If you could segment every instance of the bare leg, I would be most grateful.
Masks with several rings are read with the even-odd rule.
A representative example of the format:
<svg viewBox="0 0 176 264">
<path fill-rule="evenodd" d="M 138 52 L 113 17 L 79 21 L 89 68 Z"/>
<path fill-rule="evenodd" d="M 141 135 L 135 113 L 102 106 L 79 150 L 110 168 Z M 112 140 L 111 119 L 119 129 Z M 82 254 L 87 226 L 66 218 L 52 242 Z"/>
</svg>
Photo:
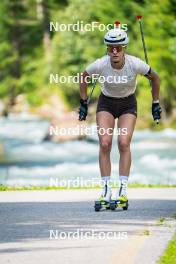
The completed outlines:
<svg viewBox="0 0 176 264">
<path fill-rule="evenodd" d="M 100 129 L 98 134 L 99 138 L 100 149 L 99 150 L 99 164 L 100 168 L 101 176 L 110 176 L 111 174 L 111 166 L 110 155 L 112 143 L 113 133 L 114 126 L 115 124 L 115 120 L 113 116 L 113 115 L 108 112 L 104 111 L 100 111 L 102 112 L 98 112 L 96 118 L 97 122 L 97 126 L 98 128 L 102 128 L 104 129 Z M 103 133 L 107 131 L 109 133 Z"/>
<path fill-rule="evenodd" d="M 131 140 L 133 133 L 136 121 L 136 117 L 132 114 L 125 114 L 121 116 L 120 115 L 118 122 L 118 128 L 122 129 L 126 128 L 127 130 L 127 135 L 122 135 L 121 133 L 118 137 L 118 146 L 120 154 L 119 169 L 119 175 L 122 175 L 129 176 L 130 169 L 131 165 L 131 155 L 130 146 Z"/>
</svg>

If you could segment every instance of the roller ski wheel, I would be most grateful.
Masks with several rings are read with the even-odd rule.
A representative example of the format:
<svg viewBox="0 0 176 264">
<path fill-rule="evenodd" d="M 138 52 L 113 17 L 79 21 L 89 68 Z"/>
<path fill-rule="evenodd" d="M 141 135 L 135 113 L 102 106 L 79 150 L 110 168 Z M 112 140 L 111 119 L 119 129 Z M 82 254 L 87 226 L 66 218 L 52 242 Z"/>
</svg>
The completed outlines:
<svg viewBox="0 0 176 264">
<path fill-rule="evenodd" d="M 101 200 L 97 201 L 95 201 L 95 203 L 94 207 L 96 212 L 101 210 L 102 209 L 107 209 L 105 210 L 110 209 L 110 205 L 108 204 L 111 204 L 107 201 Z"/>
<path fill-rule="evenodd" d="M 125 210 L 128 210 L 128 200 L 126 203 L 126 206 L 122 207 L 124 211 Z"/>
<path fill-rule="evenodd" d="M 128 200 L 116 199 L 118 200 L 111 200 L 110 204 L 110 208 L 113 212 L 116 208 L 122 208 L 124 210 L 128 210 L 128 205 L 129 207 Z"/>
<path fill-rule="evenodd" d="M 116 200 L 110 202 L 110 208 L 113 212 L 116 208 L 116 204 L 115 201 Z"/>
<path fill-rule="evenodd" d="M 101 210 L 102 206 L 100 201 L 95 201 L 95 203 L 94 207 L 96 212 Z"/>
</svg>

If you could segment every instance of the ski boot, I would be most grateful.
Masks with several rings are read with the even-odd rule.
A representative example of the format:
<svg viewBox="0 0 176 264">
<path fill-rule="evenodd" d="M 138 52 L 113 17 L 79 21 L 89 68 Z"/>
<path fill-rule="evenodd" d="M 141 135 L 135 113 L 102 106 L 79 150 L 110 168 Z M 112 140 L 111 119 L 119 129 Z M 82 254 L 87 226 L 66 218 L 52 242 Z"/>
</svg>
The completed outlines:
<svg viewBox="0 0 176 264">
<path fill-rule="evenodd" d="M 99 211 L 103 209 L 110 209 L 111 192 L 111 191 L 112 190 L 106 187 L 106 188 L 105 192 L 103 189 L 103 192 L 99 199 L 100 200 L 95 201 L 95 206 L 94 204 L 95 211 Z"/>
</svg>

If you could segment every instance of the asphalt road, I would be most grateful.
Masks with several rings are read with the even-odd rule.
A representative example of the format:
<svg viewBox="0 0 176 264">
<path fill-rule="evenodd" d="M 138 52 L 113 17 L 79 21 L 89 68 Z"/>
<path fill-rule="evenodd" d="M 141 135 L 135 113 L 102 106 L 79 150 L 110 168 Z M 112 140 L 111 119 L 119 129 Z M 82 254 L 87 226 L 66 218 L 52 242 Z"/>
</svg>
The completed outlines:
<svg viewBox="0 0 176 264">
<path fill-rule="evenodd" d="M 94 201 L 99 195 L 99 190 L 79 190 L 57 191 L 30 191 L 0 192 L 0 263 L 27 264 L 44 263 L 51 264 L 59 263 L 66 264 L 95 264 L 111 264 L 115 263 L 126 264 L 151 264 L 156 262 L 166 247 L 168 242 L 172 237 L 175 231 L 176 223 L 174 217 L 176 214 L 176 188 L 150 189 L 142 188 L 140 189 L 129 189 L 128 193 L 130 204 L 128 211 L 119 210 L 113 211 L 107 210 L 99 212 L 95 212 L 93 207 Z"/>
</svg>

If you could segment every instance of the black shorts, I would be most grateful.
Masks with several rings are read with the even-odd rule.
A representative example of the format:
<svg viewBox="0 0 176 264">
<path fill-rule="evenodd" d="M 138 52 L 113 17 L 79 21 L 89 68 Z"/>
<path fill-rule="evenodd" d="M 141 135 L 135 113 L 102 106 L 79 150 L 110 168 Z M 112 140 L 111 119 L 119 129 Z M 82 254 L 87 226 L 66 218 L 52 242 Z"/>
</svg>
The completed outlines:
<svg viewBox="0 0 176 264">
<path fill-rule="evenodd" d="M 137 102 L 135 94 L 132 94 L 127 97 L 121 98 L 108 97 L 101 93 L 98 100 L 97 109 L 97 113 L 101 111 L 105 111 L 110 113 L 112 114 L 114 118 L 119 118 L 121 115 L 130 113 L 131 114 L 135 115 L 137 118 Z"/>
</svg>

